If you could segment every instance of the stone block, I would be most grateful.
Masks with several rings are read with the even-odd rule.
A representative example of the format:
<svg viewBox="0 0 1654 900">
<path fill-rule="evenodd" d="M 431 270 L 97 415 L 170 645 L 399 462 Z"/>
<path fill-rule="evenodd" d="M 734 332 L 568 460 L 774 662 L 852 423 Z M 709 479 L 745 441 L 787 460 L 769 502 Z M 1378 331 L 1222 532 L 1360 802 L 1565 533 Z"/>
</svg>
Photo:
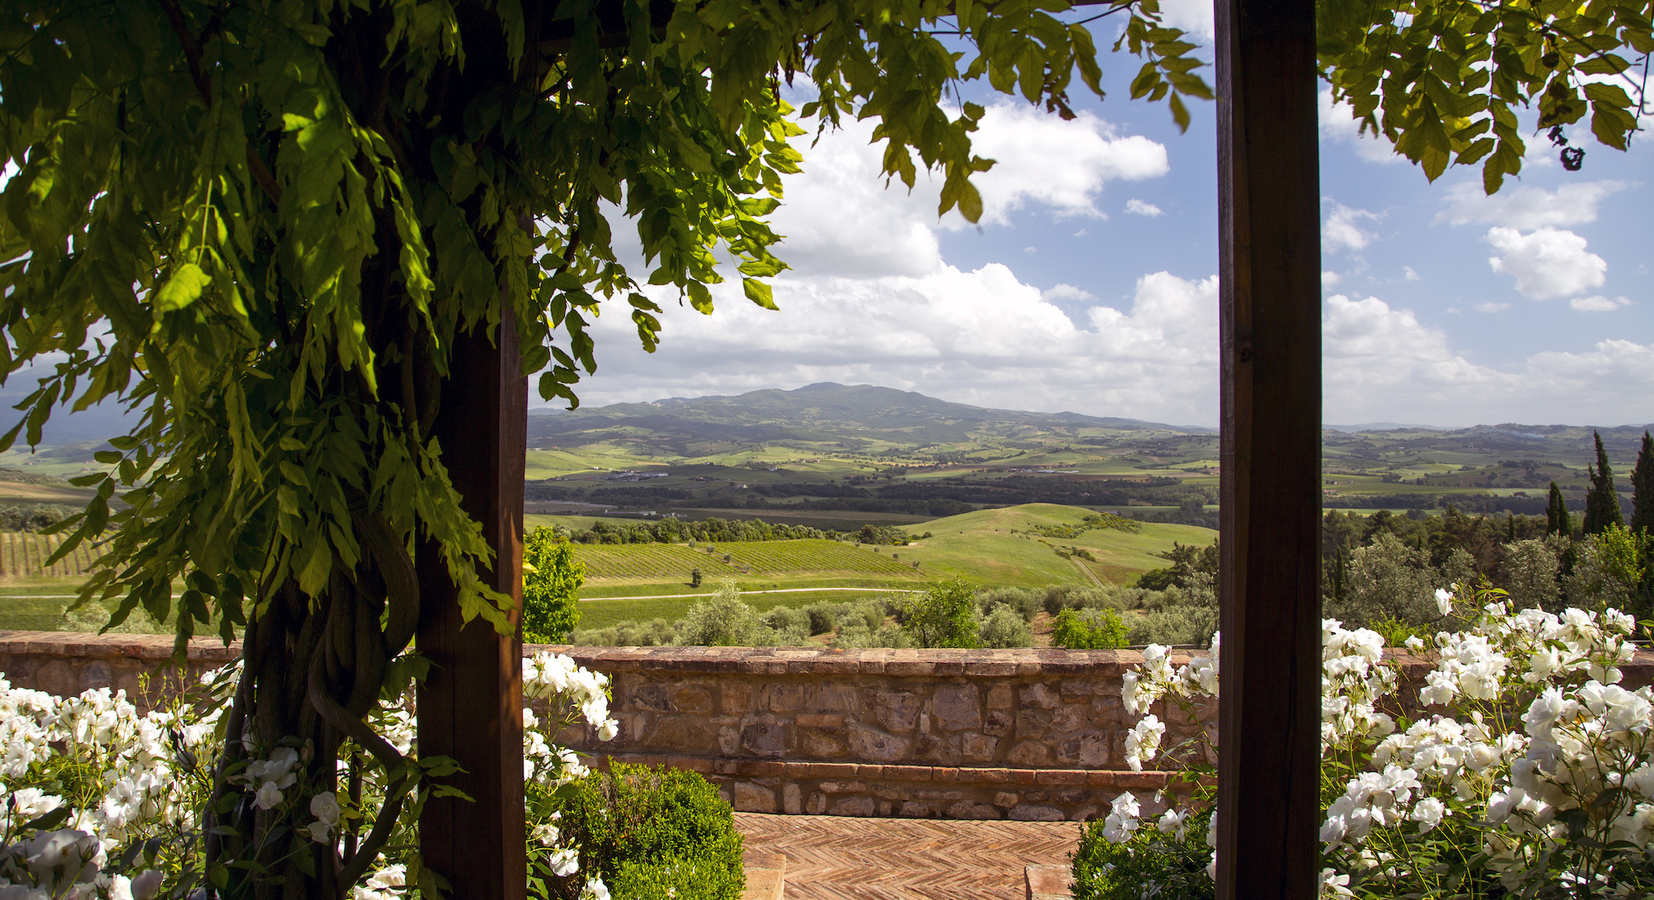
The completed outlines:
<svg viewBox="0 0 1654 900">
<path fill-rule="evenodd" d="M 797 725 L 802 728 L 842 728 L 844 721 L 844 714 L 799 713 L 795 718 Z"/>
<path fill-rule="evenodd" d="M 634 708 L 658 712 L 668 712 L 672 711 L 672 706 L 667 685 L 659 683 L 641 683 L 628 694 L 630 706 Z"/>
<path fill-rule="evenodd" d="M 806 701 L 806 692 L 804 684 L 792 682 L 782 682 L 771 685 L 769 689 L 768 708 L 775 712 L 795 712 L 804 708 Z"/>
<path fill-rule="evenodd" d="M 857 707 L 857 690 L 853 684 L 839 682 L 815 683 L 815 708 L 823 712 L 836 713 L 849 712 Z"/>
<path fill-rule="evenodd" d="M 1054 710 L 1049 727 L 1052 732 L 1057 734 L 1070 733 L 1084 729 L 1088 727 L 1087 709 L 1084 705 L 1068 704 Z"/>
<path fill-rule="evenodd" d="M 1087 734 L 1061 741 L 1058 746 L 1057 757 L 1060 762 L 1088 769 L 1102 768 L 1107 765 L 1110 756 L 1108 736 L 1100 734 Z"/>
<path fill-rule="evenodd" d="M 911 740 L 859 726 L 855 726 L 850 729 L 849 737 L 851 749 L 858 758 L 887 763 L 906 758 L 911 750 Z"/>
<path fill-rule="evenodd" d="M 1063 821 L 1067 818 L 1061 811 L 1053 807 L 1030 805 L 1025 805 L 1014 806 L 1010 811 L 1009 818 L 1018 821 L 1037 821 L 1058 822 Z"/>
<path fill-rule="evenodd" d="M 916 801 L 909 800 L 902 803 L 898 813 L 901 817 L 914 818 L 935 818 L 937 811 L 934 806 Z"/>
<path fill-rule="evenodd" d="M 828 809 L 828 814 L 834 815 L 868 817 L 875 815 L 877 808 L 875 801 L 871 797 L 855 796 L 838 801 Z"/>
<path fill-rule="evenodd" d="M 812 815 L 820 815 L 824 813 L 826 809 L 826 796 L 822 793 L 818 791 L 812 791 L 808 801 L 808 812 Z"/>
<path fill-rule="evenodd" d="M 980 728 L 982 721 L 979 691 L 974 684 L 940 686 L 934 693 L 931 706 L 931 713 L 942 729 L 949 731 L 960 731 Z"/>
<path fill-rule="evenodd" d="M 800 739 L 801 748 L 804 755 L 811 759 L 835 759 L 844 755 L 848 748 L 844 741 L 835 736 L 814 731 L 802 731 Z"/>
<path fill-rule="evenodd" d="M 992 686 L 988 691 L 987 704 L 990 709 L 1008 709 L 1012 707 L 1014 702 L 1012 688 L 1009 684 L 1000 683 Z"/>
<path fill-rule="evenodd" d="M 851 781 L 849 782 L 820 782 L 819 787 L 822 792 L 830 794 L 845 793 L 863 793 L 867 791 L 866 783 Z"/>
<path fill-rule="evenodd" d="M 772 757 L 779 757 L 785 754 L 787 747 L 787 725 L 769 716 L 762 716 L 749 721 L 743 724 L 740 734 L 741 747 L 754 755 Z"/>
<path fill-rule="evenodd" d="M 1049 748 L 1043 743 L 1030 740 L 1023 740 L 1014 745 L 1006 756 L 1006 761 L 1018 766 L 1046 766 L 1049 762 Z"/>
<path fill-rule="evenodd" d="M 1021 707 L 1026 708 L 1052 709 L 1060 703 L 1060 695 L 1044 684 L 1034 684 L 1021 688 Z"/>
<path fill-rule="evenodd" d="M 721 710 L 724 714 L 740 715 L 753 710 L 758 686 L 756 682 L 744 678 L 732 677 L 720 680 L 719 687 Z"/>
<path fill-rule="evenodd" d="M 773 790 L 765 787 L 747 782 L 735 782 L 733 789 L 733 805 L 736 810 L 746 812 L 774 813 L 776 809 L 775 795 Z"/>
<path fill-rule="evenodd" d="M 987 762 L 993 759 L 999 742 L 998 738 L 976 733 L 968 733 L 962 736 L 961 750 L 964 759 L 973 762 Z"/>
<path fill-rule="evenodd" d="M 864 699 L 866 708 L 885 730 L 896 733 L 912 732 L 916 726 L 922 705 L 921 698 L 909 691 L 898 691 L 879 689 L 870 689 Z"/>
<path fill-rule="evenodd" d="M 1000 818 L 1000 813 L 995 807 L 985 804 L 969 801 L 961 800 L 948 806 L 943 812 L 944 817 L 954 819 L 977 820 L 996 820 Z"/>
<path fill-rule="evenodd" d="M 993 802 L 995 806 L 1008 808 L 1016 805 L 1020 799 L 1015 793 L 1006 791 L 996 792 Z"/>
<path fill-rule="evenodd" d="M 998 737 L 1002 737 L 1009 732 L 1012 720 L 1008 711 L 995 710 L 990 712 L 986 718 L 982 729 L 985 734 Z"/>
<path fill-rule="evenodd" d="M 1017 737 L 1024 740 L 1046 736 L 1051 730 L 1051 723 L 1055 716 L 1055 711 L 1050 709 L 1031 708 L 1025 708 L 1018 711 L 1016 717 L 1016 729 Z"/>
<path fill-rule="evenodd" d="M 671 705 L 675 710 L 683 713 L 704 716 L 710 714 L 713 709 L 713 696 L 707 688 L 696 685 L 681 685 L 671 691 Z"/>
<path fill-rule="evenodd" d="M 782 801 L 784 812 L 792 815 L 801 814 L 803 807 L 801 790 L 798 784 L 790 782 L 783 785 Z"/>
</svg>

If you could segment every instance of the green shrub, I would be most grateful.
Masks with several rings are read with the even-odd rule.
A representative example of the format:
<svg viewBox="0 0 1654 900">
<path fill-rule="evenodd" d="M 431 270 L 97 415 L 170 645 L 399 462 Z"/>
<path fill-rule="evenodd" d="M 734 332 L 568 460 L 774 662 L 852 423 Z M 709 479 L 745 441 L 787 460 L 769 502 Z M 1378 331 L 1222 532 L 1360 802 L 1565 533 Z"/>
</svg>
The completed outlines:
<svg viewBox="0 0 1654 900">
<path fill-rule="evenodd" d="M 1216 609 L 1194 604 L 1167 604 L 1158 609 L 1139 614 L 1128 631 L 1128 645 L 1158 644 L 1203 646 L 1209 644 L 1212 634 L 1217 630 L 1218 618 Z"/>
<path fill-rule="evenodd" d="M 897 612 L 898 621 L 914 643 L 923 648 L 971 648 L 979 646 L 979 618 L 974 600 L 974 591 L 968 583 L 958 577 L 935 585 L 923 594 L 903 601 Z"/>
<path fill-rule="evenodd" d="M 1053 645 L 1069 649 L 1117 649 L 1127 644 L 1128 630 L 1118 613 L 1113 608 L 1076 610 L 1064 609 L 1056 618 L 1052 638 Z"/>
<path fill-rule="evenodd" d="M 588 875 L 599 874 L 618 900 L 677 897 L 681 900 L 739 900 L 745 888 L 741 835 L 735 830 L 731 807 L 701 775 L 686 770 L 613 763 L 608 771 L 594 774 L 583 781 L 563 811 L 560 827 L 565 838 L 580 851 L 580 871 L 566 879 L 556 879 L 559 897 L 575 898 Z"/>
<path fill-rule="evenodd" d="M 995 605 L 982 622 L 979 633 L 981 646 L 989 648 L 1003 648 L 1026 647 L 1031 645 L 1031 632 L 1028 624 L 1018 612 L 1009 605 L 1001 603 Z"/>
<path fill-rule="evenodd" d="M 844 649 L 889 648 L 900 649 L 911 648 L 913 644 L 907 632 L 899 626 L 882 625 L 877 628 L 870 628 L 863 622 L 855 622 L 840 628 L 833 641 L 833 647 Z"/>
<path fill-rule="evenodd" d="M 805 610 L 782 606 L 777 606 L 765 613 L 761 620 L 766 627 L 779 632 L 800 631 L 807 635 L 813 633 L 811 616 Z"/>
<path fill-rule="evenodd" d="M 985 590 L 978 593 L 977 600 L 979 607 L 986 616 L 997 605 L 1004 604 L 1016 611 L 1025 622 L 1030 622 L 1041 608 L 1043 601 L 1043 595 L 1032 590 L 1012 587 Z"/>
<path fill-rule="evenodd" d="M 1073 855 L 1073 900 L 1139 900 L 1150 897 L 1160 900 L 1212 900 L 1215 895 L 1215 884 L 1206 872 L 1211 853 L 1207 843 L 1208 817 L 1195 814 L 1187 816 L 1184 835 L 1166 834 L 1146 820 L 1125 842 L 1113 843 L 1104 837 L 1105 820 L 1094 820 L 1083 827 L 1079 846 Z"/>
<path fill-rule="evenodd" d="M 753 646 L 757 641 L 762 624 L 756 611 L 739 598 L 739 592 L 733 580 L 725 580 L 713 597 L 693 604 L 677 626 L 679 641 L 683 646 Z"/>
<path fill-rule="evenodd" d="M 838 627 L 838 616 L 835 608 L 829 604 L 817 603 L 802 608 L 809 621 L 808 631 L 811 636 L 834 632 Z"/>
</svg>

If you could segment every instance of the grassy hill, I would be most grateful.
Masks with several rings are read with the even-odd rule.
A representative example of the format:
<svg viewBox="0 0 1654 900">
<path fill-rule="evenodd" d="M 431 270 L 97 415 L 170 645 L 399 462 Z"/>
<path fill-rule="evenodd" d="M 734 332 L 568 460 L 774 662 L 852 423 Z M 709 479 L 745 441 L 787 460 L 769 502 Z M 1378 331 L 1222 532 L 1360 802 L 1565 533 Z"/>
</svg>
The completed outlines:
<svg viewBox="0 0 1654 900">
<path fill-rule="evenodd" d="M 1078 526 L 1092 510 L 1052 504 L 1031 504 L 1013 507 L 988 509 L 926 522 L 909 530 L 933 535 L 899 550 L 902 559 L 917 561 L 928 574 L 942 578 L 958 576 L 985 586 L 1041 587 L 1054 584 L 1081 583 L 1126 583 L 1145 570 L 1166 565 L 1166 561 L 1152 554 L 1169 549 L 1174 542 L 1204 546 L 1216 539 L 1216 531 L 1192 526 L 1145 523 L 1137 533 L 1114 529 L 1091 530 L 1072 538 L 1046 537 L 1033 532 L 1037 526 Z M 1089 551 L 1096 561 L 1058 556 L 1057 548 L 1077 547 Z"/>
</svg>

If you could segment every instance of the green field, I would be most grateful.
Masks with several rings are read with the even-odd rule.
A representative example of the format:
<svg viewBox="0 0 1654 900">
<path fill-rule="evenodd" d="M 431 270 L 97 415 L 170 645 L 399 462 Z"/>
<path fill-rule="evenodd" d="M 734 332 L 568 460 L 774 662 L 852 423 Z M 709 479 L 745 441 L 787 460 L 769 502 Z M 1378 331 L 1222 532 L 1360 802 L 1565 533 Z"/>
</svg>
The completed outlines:
<svg viewBox="0 0 1654 900">
<path fill-rule="evenodd" d="M 1153 553 L 1170 549 L 1174 542 L 1204 546 L 1217 538 L 1214 530 L 1184 525 L 1144 524 L 1136 534 L 1115 529 L 1088 531 L 1076 538 L 1045 538 L 1028 532 L 1037 525 L 1077 525 L 1092 510 L 1049 504 L 1032 504 L 1023 506 L 983 510 L 928 522 L 909 530 L 933 533 L 931 537 L 899 550 L 902 559 L 920 561 L 922 570 L 934 578 L 958 576 L 984 586 L 1042 587 L 1055 584 L 1092 583 L 1093 577 L 1106 583 L 1126 583 L 1141 572 L 1167 564 Z M 1097 562 L 1060 558 L 1055 548 L 1073 546 L 1090 551 Z"/>
<path fill-rule="evenodd" d="M 62 559 L 46 568 L 45 561 L 64 543 L 61 535 L 45 535 L 28 532 L 0 532 L 0 578 L 73 578 L 86 574 L 95 558 L 89 543 L 83 542 Z"/>
</svg>

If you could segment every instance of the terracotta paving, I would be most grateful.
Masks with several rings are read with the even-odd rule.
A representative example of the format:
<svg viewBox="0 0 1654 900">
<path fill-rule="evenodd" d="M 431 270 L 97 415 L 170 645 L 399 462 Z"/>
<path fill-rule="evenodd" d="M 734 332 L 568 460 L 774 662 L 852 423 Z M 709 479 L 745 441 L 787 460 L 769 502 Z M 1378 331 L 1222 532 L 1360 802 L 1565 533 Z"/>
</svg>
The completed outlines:
<svg viewBox="0 0 1654 900">
<path fill-rule="evenodd" d="M 933 820 L 735 813 L 737 828 L 745 835 L 748 852 L 780 853 L 786 858 L 784 900 L 1024 900 L 1024 868 L 1030 864 L 1065 864 L 1078 839 L 1078 823 Z"/>
</svg>

